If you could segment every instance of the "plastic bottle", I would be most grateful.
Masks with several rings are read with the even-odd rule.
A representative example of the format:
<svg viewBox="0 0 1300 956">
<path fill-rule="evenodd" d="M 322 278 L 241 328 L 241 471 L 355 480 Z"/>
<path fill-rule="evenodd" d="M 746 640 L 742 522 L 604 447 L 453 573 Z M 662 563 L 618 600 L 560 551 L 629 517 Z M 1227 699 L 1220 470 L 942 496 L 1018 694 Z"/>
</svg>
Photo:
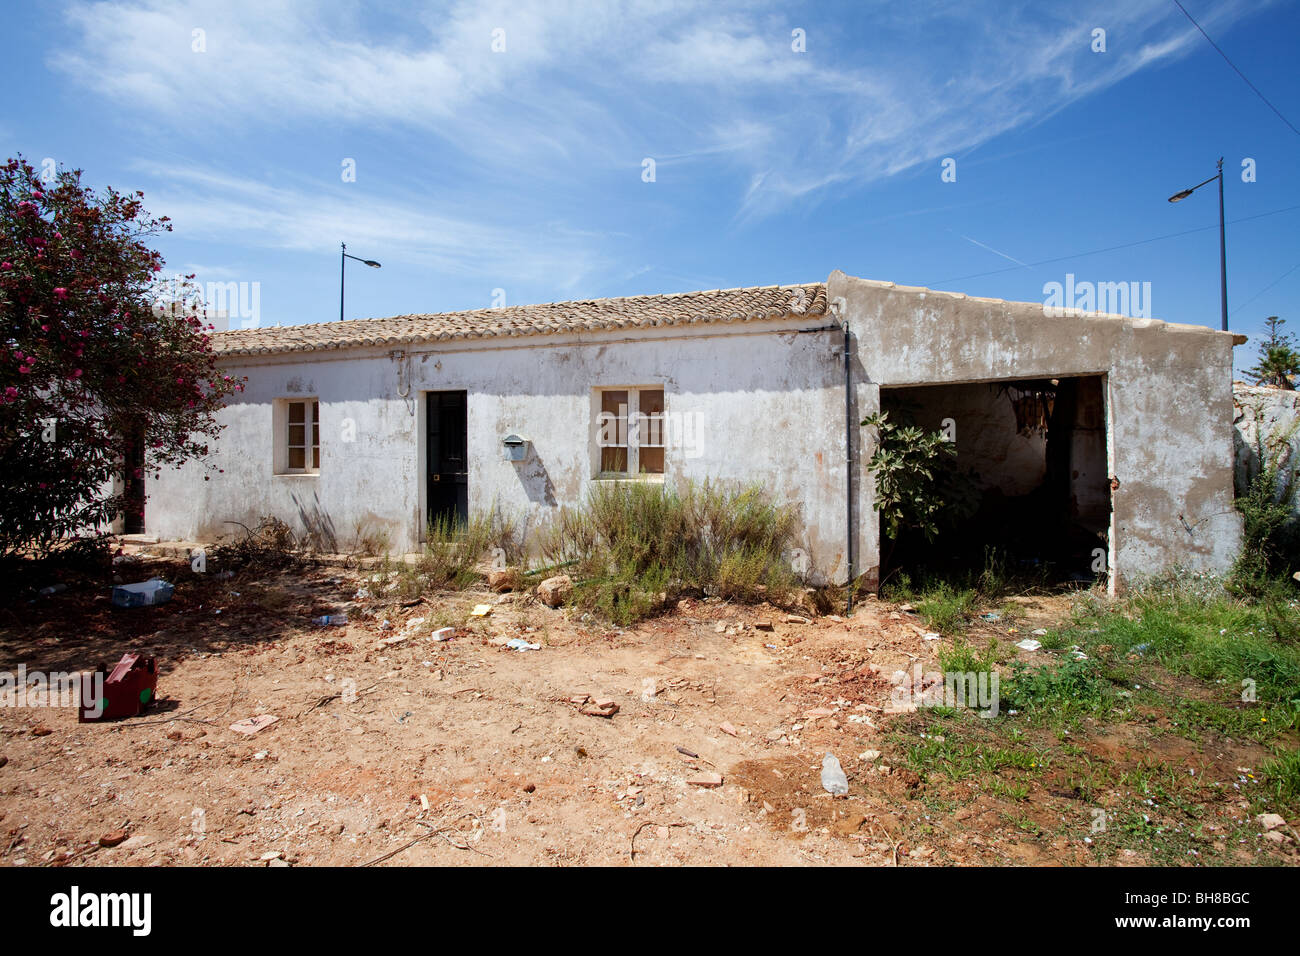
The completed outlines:
<svg viewBox="0 0 1300 956">
<path fill-rule="evenodd" d="M 821 783 L 824 789 L 833 795 L 846 795 L 849 789 L 847 778 L 837 758 L 827 751 L 823 760 L 821 775 Z"/>
<path fill-rule="evenodd" d="M 346 613 L 337 615 L 326 615 L 312 619 L 312 624 L 319 626 L 340 626 L 348 623 L 348 618 Z"/>
</svg>

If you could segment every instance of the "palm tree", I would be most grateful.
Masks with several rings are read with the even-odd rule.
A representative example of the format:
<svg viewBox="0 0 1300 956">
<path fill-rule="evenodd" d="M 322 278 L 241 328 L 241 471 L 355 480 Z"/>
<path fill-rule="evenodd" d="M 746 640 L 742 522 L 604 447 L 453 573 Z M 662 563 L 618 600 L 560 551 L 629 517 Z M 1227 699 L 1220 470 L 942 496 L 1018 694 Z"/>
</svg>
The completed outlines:
<svg viewBox="0 0 1300 956">
<path fill-rule="evenodd" d="M 1258 364 L 1246 372 L 1255 379 L 1257 384 L 1291 390 L 1295 389 L 1294 379 L 1300 374 L 1300 352 L 1295 347 L 1294 337 L 1279 330 L 1286 321 L 1270 315 L 1266 320 L 1269 337 L 1260 343 Z"/>
</svg>

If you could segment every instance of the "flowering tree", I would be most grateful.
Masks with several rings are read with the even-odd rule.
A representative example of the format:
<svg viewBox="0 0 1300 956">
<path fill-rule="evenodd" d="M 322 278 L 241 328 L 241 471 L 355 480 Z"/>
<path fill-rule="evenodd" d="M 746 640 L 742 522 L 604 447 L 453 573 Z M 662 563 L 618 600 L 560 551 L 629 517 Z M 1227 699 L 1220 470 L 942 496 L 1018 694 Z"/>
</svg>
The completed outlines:
<svg viewBox="0 0 1300 956">
<path fill-rule="evenodd" d="M 218 370 L 198 303 L 164 308 L 156 305 L 163 259 L 145 240 L 171 228 L 166 218 L 153 219 L 141 208 L 142 193 L 122 194 L 111 188 L 99 194 L 81 183 L 80 171 L 60 171 L 47 183 L 21 156 L 0 166 L 0 555 L 27 549 L 46 550 L 57 542 L 100 526 L 123 511 L 124 495 L 113 490 L 114 477 L 142 480 L 143 474 L 203 456 L 219 432 L 214 413 L 241 384 Z M 133 440 L 143 447 L 135 460 L 139 473 L 123 475 L 124 452 Z"/>
</svg>

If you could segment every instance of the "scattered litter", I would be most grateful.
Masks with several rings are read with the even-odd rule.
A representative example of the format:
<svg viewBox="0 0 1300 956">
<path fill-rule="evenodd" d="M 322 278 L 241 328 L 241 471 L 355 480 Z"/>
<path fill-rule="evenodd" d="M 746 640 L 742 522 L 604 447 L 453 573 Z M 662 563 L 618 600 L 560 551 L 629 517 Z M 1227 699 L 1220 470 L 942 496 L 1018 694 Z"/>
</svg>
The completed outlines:
<svg viewBox="0 0 1300 956">
<path fill-rule="evenodd" d="M 139 715 L 155 698 L 158 676 L 156 659 L 138 654 L 125 654 L 105 679 L 102 671 L 82 673 L 78 722 L 91 722 Z M 102 687 L 102 697 L 96 696 L 97 687 Z M 101 685 L 95 677 L 104 678 Z"/>
<path fill-rule="evenodd" d="M 154 577 L 144 582 L 115 586 L 112 592 L 112 604 L 118 607 L 127 608 L 158 605 L 171 601 L 174 591 L 173 586 L 165 581 Z"/>
<path fill-rule="evenodd" d="M 66 590 L 68 586 L 64 583 L 59 583 L 42 588 L 38 593 L 42 596 L 50 596 Z"/>
<path fill-rule="evenodd" d="M 454 627 L 444 627 L 437 630 L 433 631 L 431 636 L 434 641 L 439 642 L 444 642 L 450 640 L 454 635 Z"/>
<path fill-rule="evenodd" d="M 238 721 L 228 727 L 232 731 L 249 737 L 280 720 L 277 716 L 264 714 Z"/>
<path fill-rule="evenodd" d="M 683 747 L 679 746 L 675 748 L 677 752 L 693 759 L 699 759 L 700 755 Z"/>
<path fill-rule="evenodd" d="M 940 639 L 942 635 L 937 632 L 923 632 L 922 636 L 924 640 L 931 641 Z"/>
<path fill-rule="evenodd" d="M 870 763 L 880 758 L 881 754 L 881 751 L 873 749 L 865 752 L 859 755 L 859 759 L 864 762 Z"/>
<path fill-rule="evenodd" d="M 1150 642 L 1144 642 L 1144 643 L 1136 645 L 1131 648 L 1131 653 L 1144 654 L 1150 650 L 1151 646 Z"/>
<path fill-rule="evenodd" d="M 1030 632 L 1035 636 L 1043 636 L 1047 635 L 1048 631 L 1043 628 L 1039 628 Z"/>
<path fill-rule="evenodd" d="M 1017 642 L 1016 646 L 1021 649 L 1027 651 L 1036 651 L 1040 649 L 1042 645 L 1039 641 L 1031 638 L 1027 638 Z"/>
<path fill-rule="evenodd" d="M 539 650 L 540 645 L 530 643 L 520 638 L 513 638 L 506 643 L 507 647 L 521 652 Z"/>
<path fill-rule="evenodd" d="M 489 615 L 493 609 L 491 605 L 485 604 L 479 604 L 474 607 L 470 616 L 475 617 L 484 617 Z"/>
<path fill-rule="evenodd" d="M 686 783 L 690 785 L 708 788 L 716 788 L 722 786 L 724 779 L 720 773 L 714 772 L 700 772 L 686 779 Z"/>
<path fill-rule="evenodd" d="M 596 699 L 584 704 L 581 708 L 579 712 L 585 715 L 609 718 L 619 711 L 619 705 L 611 699 Z"/>
<path fill-rule="evenodd" d="M 833 795 L 846 795 L 849 789 L 847 778 L 837 758 L 827 751 L 823 759 L 821 774 L 821 785 L 825 790 Z"/>
<path fill-rule="evenodd" d="M 234 570 L 225 570 L 220 572 L 216 576 L 216 580 L 228 580 L 234 577 Z"/>
<path fill-rule="evenodd" d="M 340 626 L 348 624 L 348 615 L 346 613 L 337 615 L 325 615 L 312 619 L 313 624 L 319 626 Z"/>
<path fill-rule="evenodd" d="M 980 616 L 982 620 L 991 622 L 1001 620 L 1001 615 L 996 612 L 988 612 Z"/>
</svg>

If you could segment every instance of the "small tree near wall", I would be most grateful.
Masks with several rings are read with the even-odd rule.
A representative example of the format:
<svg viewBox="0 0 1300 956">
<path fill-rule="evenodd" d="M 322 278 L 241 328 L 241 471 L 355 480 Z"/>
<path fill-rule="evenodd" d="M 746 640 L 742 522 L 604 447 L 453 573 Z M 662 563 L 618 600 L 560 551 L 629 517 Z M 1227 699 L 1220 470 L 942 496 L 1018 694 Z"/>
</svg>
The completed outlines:
<svg viewBox="0 0 1300 956">
<path fill-rule="evenodd" d="M 141 206 L 142 193 L 124 194 L 110 188 L 98 193 L 81 183 L 81 171 L 61 171 L 46 183 L 21 156 L 0 166 L 0 556 L 31 548 L 42 550 L 65 538 L 110 521 L 123 507 L 122 496 L 112 492 L 113 479 L 121 473 L 125 444 L 135 435 L 143 440 L 143 473 L 204 455 L 219 431 L 214 414 L 241 383 L 219 372 L 199 308 L 155 308 L 162 258 L 145 240 L 172 228 L 165 218 L 151 218 Z"/>
</svg>

